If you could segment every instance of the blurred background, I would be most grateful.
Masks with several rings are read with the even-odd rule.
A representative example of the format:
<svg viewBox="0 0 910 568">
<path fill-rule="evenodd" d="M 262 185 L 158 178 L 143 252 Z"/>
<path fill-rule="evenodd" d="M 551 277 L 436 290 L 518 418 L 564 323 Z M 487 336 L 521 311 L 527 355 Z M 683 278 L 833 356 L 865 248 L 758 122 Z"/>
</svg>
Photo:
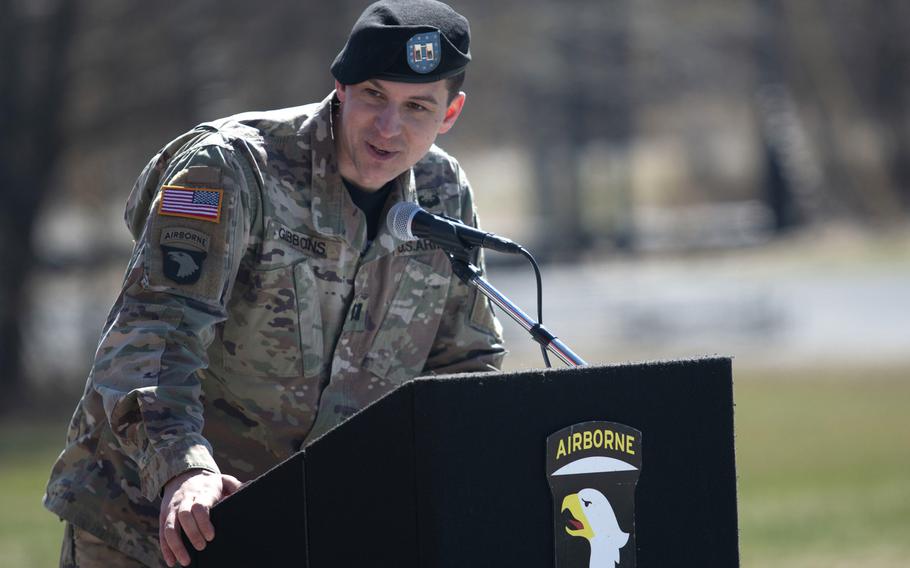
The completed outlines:
<svg viewBox="0 0 910 568">
<path fill-rule="evenodd" d="M 437 140 L 464 165 L 474 187 L 483 228 L 525 243 L 544 265 L 544 323 L 592 364 L 718 355 L 734 357 L 741 547 L 744 566 L 908 566 L 910 558 L 910 242 L 910 4 L 901 0 L 687 0 L 499 0 L 461 0 L 453 5 L 471 20 L 473 61 L 467 75 L 468 105 L 454 131 Z M 108 0 L 0 0 L 0 389 L 0 566 L 56 566 L 62 525 L 39 505 L 44 484 L 85 381 L 104 318 L 119 288 L 132 245 L 121 214 L 132 183 L 148 159 L 168 141 L 200 122 L 243 111 L 293 106 L 322 100 L 334 87 L 328 68 L 367 1 L 273 1 L 256 5 L 236 0 L 198 0 L 168 5 Z M 535 303 L 533 274 L 527 266 L 490 253 L 489 280 L 531 314 Z M 507 370 L 541 367 L 540 352 L 512 321 L 504 321 L 510 350 Z"/>
</svg>

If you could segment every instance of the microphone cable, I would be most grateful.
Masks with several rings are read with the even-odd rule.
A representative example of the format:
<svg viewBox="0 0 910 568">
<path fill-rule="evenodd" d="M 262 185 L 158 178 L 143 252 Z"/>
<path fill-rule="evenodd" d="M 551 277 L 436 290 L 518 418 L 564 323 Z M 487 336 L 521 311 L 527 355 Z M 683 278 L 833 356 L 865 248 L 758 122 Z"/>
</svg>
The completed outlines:
<svg viewBox="0 0 910 568">
<path fill-rule="evenodd" d="M 519 253 L 526 258 L 531 264 L 534 270 L 536 279 L 537 299 L 537 316 L 538 326 L 543 326 L 542 303 L 542 281 L 541 274 L 538 263 L 531 253 L 522 246 L 519 245 Z M 541 352 L 546 368 L 551 368 L 551 363 L 549 359 L 546 347 L 540 343 Z"/>
</svg>

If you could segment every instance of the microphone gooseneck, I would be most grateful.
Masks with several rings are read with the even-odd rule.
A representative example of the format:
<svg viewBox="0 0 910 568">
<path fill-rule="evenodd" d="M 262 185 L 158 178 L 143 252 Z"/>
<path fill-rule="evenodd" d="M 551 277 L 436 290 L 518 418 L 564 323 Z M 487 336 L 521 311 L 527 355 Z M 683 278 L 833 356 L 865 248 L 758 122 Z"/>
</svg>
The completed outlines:
<svg viewBox="0 0 910 568">
<path fill-rule="evenodd" d="M 542 325 L 542 288 L 539 268 L 529 252 L 513 241 L 468 226 L 454 219 L 435 215 L 426 211 L 413 202 L 399 202 L 391 208 L 387 216 L 387 228 L 396 239 L 407 241 L 426 239 L 448 252 L 454 274 L 462 281 L 475 288 L 530 333 L 533 339 L 540 344 L 547 367 L 551 365 L 546 354 L 548 350 L 568 365 L 587 365 L 584 361 Z M 470 264 L 468 252 L 475 247 L 482 247 L 504 252 L 521 254 L 527 257 L 534 267 L 537 279 L 538 317 L 537 323 L 484 279 L 478 268 Z"/>
</svg>

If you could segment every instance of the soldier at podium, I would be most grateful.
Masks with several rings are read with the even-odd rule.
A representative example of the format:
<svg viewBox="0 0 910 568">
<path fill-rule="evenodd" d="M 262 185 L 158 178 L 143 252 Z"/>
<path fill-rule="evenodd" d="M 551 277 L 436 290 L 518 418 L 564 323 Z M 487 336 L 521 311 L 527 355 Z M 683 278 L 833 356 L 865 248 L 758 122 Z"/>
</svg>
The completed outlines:
<svg viewBox="0 0 910 568">
<path fill-rule="evenodd" d="M 107 320 L 86 387 L 71 422 L 65 447 L 53 469 L 44 505 L 67 522 L 60 566 L 171 566 L 190 563 L 181 533 L 199 550 L 217 534 L 208 513 L 216 502 L 405 381 L 422 374 L 498 370 L 504 355 L 501 328 L 485 298 L 453 277 L 447 256 L 430 242 L 402 243 L 385 228 L 385 213 L 398 201 L 411 201 L 432 212 L 477 225 L 471 186 L 457 161 L 434 144 L 437 136 L 452 129 L 464 106 L 463 73 L 470 59 L 468 21 L 447 5 L 433 0 L 384 0 L 366 7 L 331 67 L 336 89 L 319 103 L 274 111 L 245 113 L 201 125 L 173 140 L 151 159 L 135 183 L 125 217 L 136 243 L 121 290 Z"/>
</svg>

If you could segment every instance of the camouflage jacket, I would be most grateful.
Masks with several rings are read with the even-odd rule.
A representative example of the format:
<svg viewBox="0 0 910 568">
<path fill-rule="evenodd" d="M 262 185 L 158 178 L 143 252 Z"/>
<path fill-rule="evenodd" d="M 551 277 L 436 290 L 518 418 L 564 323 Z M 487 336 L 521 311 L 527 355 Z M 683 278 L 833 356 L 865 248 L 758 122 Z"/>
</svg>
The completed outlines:
<svg viewBox="0 0 910 568">
<path fill-rule="evenodd" d="M 202 468 L 250 480 L 403 382 L 422 374 L 497 369 L 503 356 L 501 329 L 486 299 L 453 277 L 447 256 L 427 241 L 401 242 L 383 228 L 368 247 L 365 216 L 353 203 L 338 174 L 331 120 L 334 97 L 317 104 L 263 113 L 246 113 L 201 126 L 170 143 L 151 160 L 137 180 L 125 214 L 136 243 L 121 292 L 108 317 L 84 394 L 71 421 L 66 446 L 53 469 L 44 504 L 52 511 L 151 566 L 163 565 L 157 545 L 160 493 L 166 481 L 190 468 Z M 423 208 L 477 224 L 470 186 L 456 161 L 434 145 L 421 161 L 397 179 L 386 208 L 401 200 L 417 201 Z"/>
</svg>

